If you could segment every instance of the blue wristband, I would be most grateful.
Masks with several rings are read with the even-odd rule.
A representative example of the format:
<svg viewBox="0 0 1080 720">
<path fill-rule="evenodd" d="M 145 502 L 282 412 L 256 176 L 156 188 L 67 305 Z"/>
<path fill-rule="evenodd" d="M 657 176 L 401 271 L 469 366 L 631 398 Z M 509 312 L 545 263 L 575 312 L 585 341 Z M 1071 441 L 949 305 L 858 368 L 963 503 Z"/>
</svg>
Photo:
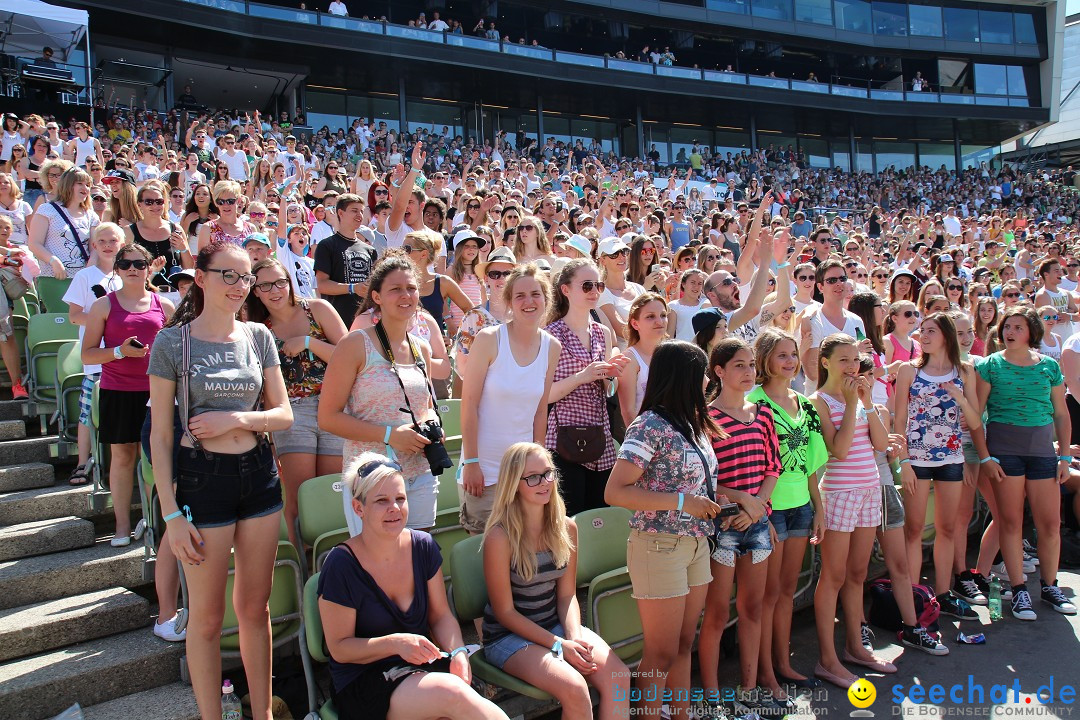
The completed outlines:
<svg viewBox="0 0 1080 720">
<path fill-rule="evenodd" d="M 1059 462 L 1070 462 L 1070 464 L 1073 460 L 1073 456 L 1059 456 L 1058 458 Z"/>
<path fill-rule="evenodd" d="M 468 648 L 464 646 L 456 648 L 449 653 L 449 657 L 452 659 L 457 655 L 463 653 L 468 653 Z"/>
<path fill-rule="evenodd" d="M 348 287 L 348 293 L 351 294 L 355 294 L 354 291 L 354 284 L 349 282 Z"/>
<path fill-rule="evenodd" d="M 992 456 L 988 456 L 979 460 L 979 464 L 984 464 L 991 461 L 998 463 L 1000 462 L 996 457 Z"/>
<path fill-rule="evenodd" d="M 781 263 L 777 265 L 777 269 L 783 269 L 791 266 L 790 262 L 784 261 L 786 262 Z"/>
<path fill-rule="evenodd" d="M 905 464 L 909 464 L 911 463 L 910 459 L 906 458 L 904 458 L 899 460 L 898 464 L 901 466 Z"/>
<path fill-rule="evenodd" d="M 681 491 L 678 495 L 678 499 L 677 512 L 682 512 L 684 504 L 685 496 Z"/>
<path fill-rule="evenodd" d="M 383 439 L 384 445 L 389 445 L 389 442 L 393 428 L 392 426 L 388 425 L 385 428 L 384 438 Z"/>
<path fill-rule="evenodd" d="M 479 458 L 469 458 L 461 461 L 457 469 L 456 474 L 456 478 L 459 484 L 461 484 L 461 479 L 463 474 L 463 470 L 465 465 L 477 463 L 479 462 Z"/>
<path fill-rule="evenodd" d="M 176 518 L 183 517 L 183 512 L 180 510 L 178 510 L 164 517 L 163 520 L 166 523 Z"/>
</svg>

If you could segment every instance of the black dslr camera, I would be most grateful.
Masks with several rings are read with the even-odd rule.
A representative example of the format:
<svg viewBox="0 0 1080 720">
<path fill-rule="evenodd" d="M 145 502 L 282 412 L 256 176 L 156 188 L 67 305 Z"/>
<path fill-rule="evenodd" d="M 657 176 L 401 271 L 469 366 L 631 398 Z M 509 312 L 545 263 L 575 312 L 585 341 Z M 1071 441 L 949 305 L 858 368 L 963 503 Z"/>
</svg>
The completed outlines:
<svg viewBox="0 0 1080 720">
<path fill-rule="evenodd" d="M 453 465 L 443 442 L 444 434 L 439 422 L 435 420 L 428 420 L 414 426 L 417 432 L 429 440 L 430 444 L 424 446 L 424 454 L 428 462 L 431 473 L 435 476 L 440 476 L 444 469 L 450 469 Z"/>
</svg>

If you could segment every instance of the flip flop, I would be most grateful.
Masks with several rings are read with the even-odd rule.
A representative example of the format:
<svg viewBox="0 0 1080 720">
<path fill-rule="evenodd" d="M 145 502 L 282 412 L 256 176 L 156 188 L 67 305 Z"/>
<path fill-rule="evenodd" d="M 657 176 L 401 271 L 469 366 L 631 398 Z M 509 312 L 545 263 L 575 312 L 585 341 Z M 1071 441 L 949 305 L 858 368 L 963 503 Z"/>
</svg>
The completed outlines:
<svg viewBox="0 0 1080 720">
<path fill-rule="evenodd" d="M 875 658 L 872 660 L 865 660 L 854 656 L 845 650 L 841 659 L 845 663 L 855 664 L 882 673 L 889 674 L 896 673 L 897 669 L 894 664 Z"/>
<path fill-rule="evenodd" d="M 815 676 L 840 688 L 846 690 L 860 678 L 856 676 L 845 678 L 834 674 L 825 669 L 820 663 L 815 666 L 814 673 Z"/>
<path fill-rule="evenodd" d="M 76 468 L 69 477 L 69 484 L 75 486 L 79 486 L 87 484 L 90 482 L 86 472 L 87 464 L 85 463 L 77 466 Z"/>
</svg>

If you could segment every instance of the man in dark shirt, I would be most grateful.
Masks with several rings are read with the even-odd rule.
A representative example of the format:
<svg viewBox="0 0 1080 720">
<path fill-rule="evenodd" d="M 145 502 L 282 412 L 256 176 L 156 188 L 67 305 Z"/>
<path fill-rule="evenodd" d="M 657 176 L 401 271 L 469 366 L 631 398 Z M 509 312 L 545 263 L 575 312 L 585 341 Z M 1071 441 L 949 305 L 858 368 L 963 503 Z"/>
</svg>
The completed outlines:
<svg viewBox="0 0 1080 720">
<path fill-rule="evenodd" d="M 368 281 L 377 258 L 377 253 L 374 247 L 355 238 L 357 231 L 363 223 L 364 202 L 356 194 L 343 194 L 338 199 L 337 206 L 338 228 L 334 234 L 324 239 L 316 246 L 314 260 L 317 289 L 320 295 L 334 306 L 346 326 L 350 327 L 361 303 L 368 290 Z"/>
</svg>

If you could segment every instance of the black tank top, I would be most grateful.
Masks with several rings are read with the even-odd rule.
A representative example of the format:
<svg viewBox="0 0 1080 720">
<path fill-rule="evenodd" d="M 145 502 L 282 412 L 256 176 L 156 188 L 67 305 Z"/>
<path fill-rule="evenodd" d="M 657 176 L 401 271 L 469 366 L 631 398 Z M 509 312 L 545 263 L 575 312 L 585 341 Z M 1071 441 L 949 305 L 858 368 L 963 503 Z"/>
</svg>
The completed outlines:
<svg viewBox="0 0 1080 720">
<path fill-rule="evenodd" d="M 38 181 L 27 179 L 25 181 L 25 191 L 34 190 L 41 190 L 43 189 Z M 34 160 L 28 158 L 28 170 L 35 171 L 39 170 L 40 166 L 32 161 Z"/>
<path fill-rule="evenodd" d="M 441 276 L 436 274 L 432 293 L 420 298 L 422 306 L 430 313 L 435 320 L 441 331 L 445 333 L 446 329 L 443 313 L 445 304 L 443 296 L 441 292 Z"/>
<path fill-rule="evenodd" d="M 172 248 L 168 236 L 165 240 L 159 241 L 152 241 L 148 240 L 142 236 L 137 223 L 130 225 L 135 242 L 148 250 L 154 258 L 164 256 L 167 260 L 167 266 L 176 265 L 180 263 L 174 259 L 175 252 Z M 169 222 L 168 224 L 170 236 L 176 227 L 173 223 Z"/>
</svg>

